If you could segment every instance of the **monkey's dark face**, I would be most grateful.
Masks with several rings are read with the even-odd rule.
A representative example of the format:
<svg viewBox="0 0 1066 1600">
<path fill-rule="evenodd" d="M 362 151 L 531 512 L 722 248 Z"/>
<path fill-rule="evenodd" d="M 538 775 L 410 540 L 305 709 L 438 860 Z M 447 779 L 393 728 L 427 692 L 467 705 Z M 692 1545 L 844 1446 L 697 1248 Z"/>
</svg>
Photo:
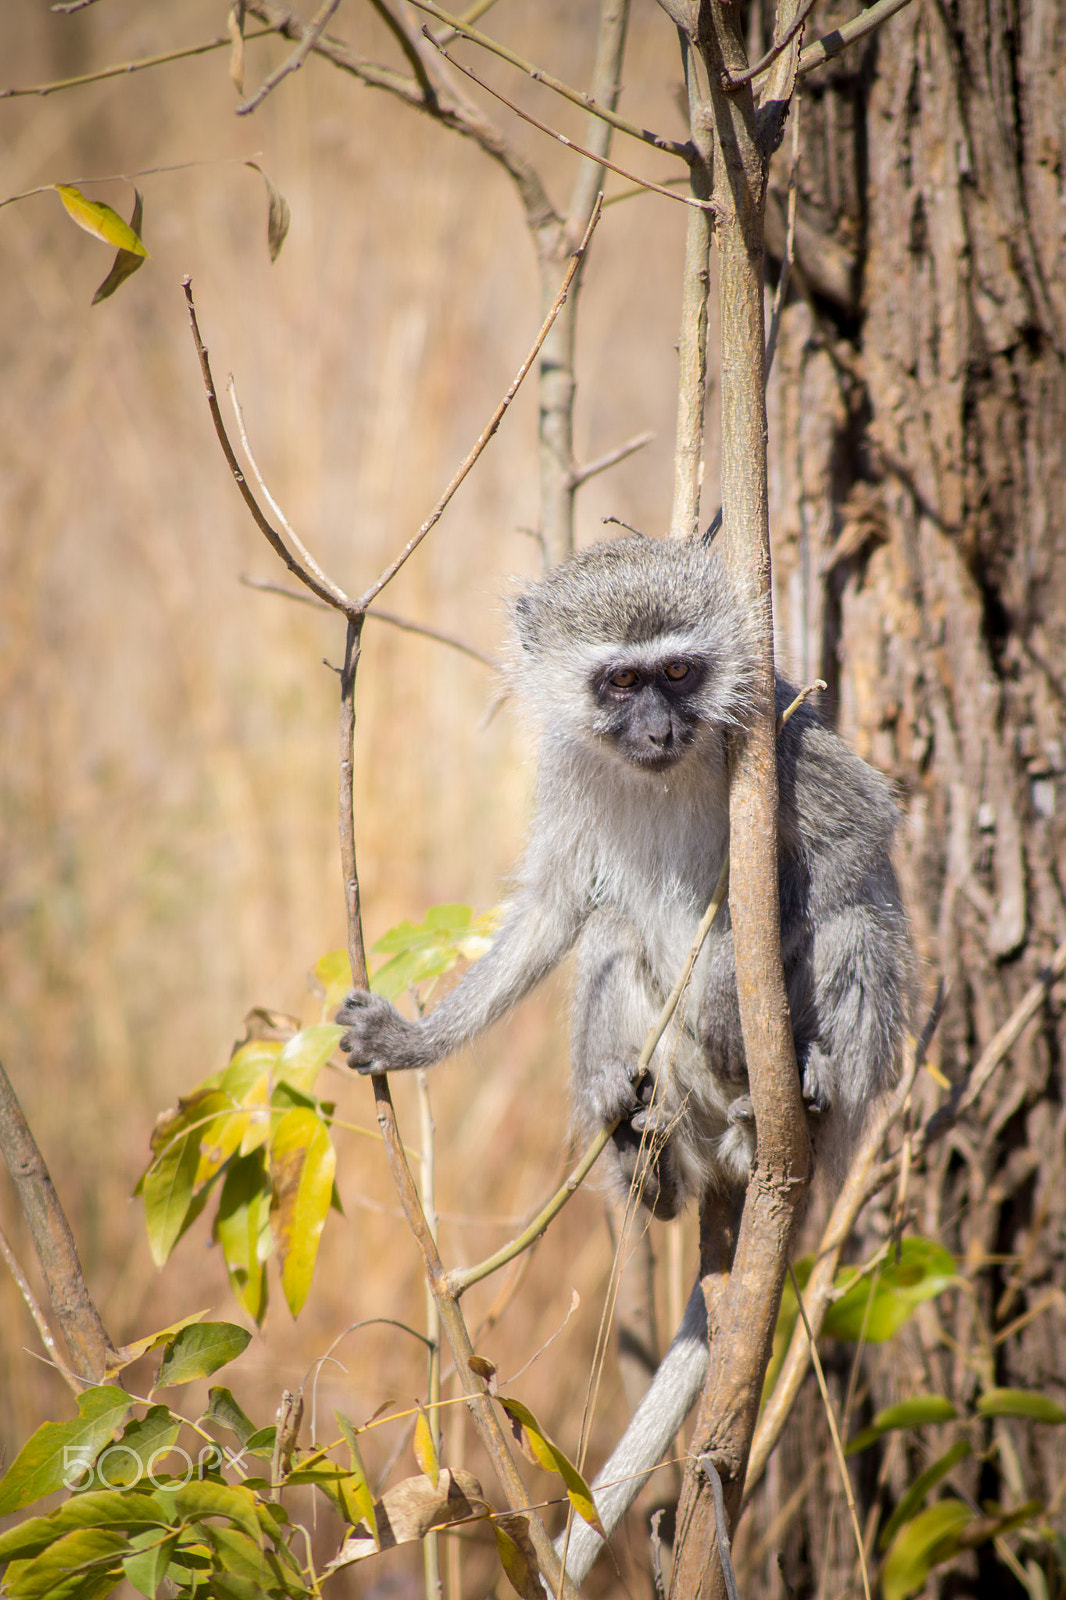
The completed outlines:
<svg viewBox="0 0 1066 1600">
<path fill-rule="evenodd" d="M 596 732 L 610 741 L 629 762 L 651 772 L 661 772 L 677 763 L 691 746 L 700 724 L 699 695 L 705 676 L 705 665 L 695 658 L 680 655 L 653 662 L 617 660 L 596 671 L 590 685 L 597 709 Z"/>
</svg>

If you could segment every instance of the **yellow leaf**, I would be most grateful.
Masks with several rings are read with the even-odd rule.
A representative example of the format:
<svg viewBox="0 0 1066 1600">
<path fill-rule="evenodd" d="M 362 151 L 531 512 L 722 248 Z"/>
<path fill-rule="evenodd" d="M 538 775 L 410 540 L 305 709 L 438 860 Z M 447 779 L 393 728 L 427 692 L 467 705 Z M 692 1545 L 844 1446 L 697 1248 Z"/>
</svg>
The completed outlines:
<svg viewBox="0 0 1066 1600">
<path fill-rule="evenodd" d="M 150 255 L 136 233 L 107 203 L 88 200 L 75 185 L 53 185 L 66 210 L 76 224 L 91 235 L 114 248 L 127 251 L 135 255 L 146 258 Z"/>
<path fill-rule="evenodd" d="M 606 1540 L 607 1535 L 600 1522 L 588 1484 L 578 1470 L 565 1454 L 543 1430 L 529 1409 L 513 1398 L 498 1396 L 499 1402 L 511 1422 L 516 1439 L 528 1459 L 548 1470 L 558 1473 L 563 1479 L 568 1496 L 576 1512 Z"/>
<path fill-rule="evenodd" d="M 298 1107 L 286 1112 L 280 1119 L 270 1140 L 269 1163 L 272 1182 L 271 1225 L 280 1263 L 283 1289 L 292 1314 L 297 1315 L 304 1303 L 309 1290 L 323 1225 L 331 1200 L 336 1157 L 326 1128 L 320 1117 L 310 1108 Z"/>
<path fill-rule="evenodd" d="M 415 1456 L 421 1469 L 435 1489 L 438 1485 L 440 1466 L 430 1420 L 423 1406 L 419 1402 L 418 1413 L 415 1425 L 413 1445 Z"/>
</svg>

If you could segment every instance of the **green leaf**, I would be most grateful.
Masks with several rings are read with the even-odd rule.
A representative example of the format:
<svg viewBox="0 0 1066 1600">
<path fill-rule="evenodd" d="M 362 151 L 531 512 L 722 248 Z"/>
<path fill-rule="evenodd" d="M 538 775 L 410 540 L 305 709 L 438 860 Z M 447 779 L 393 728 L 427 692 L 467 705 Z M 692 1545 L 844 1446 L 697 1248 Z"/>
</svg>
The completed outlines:
<svg viewBox="0 0 1066 1600">
<path fill-rule="evenodd" d="M 73 1580 L 77 1575 L 101 1568 L 101 1579 L 111 1570 L 117 1569 L 121 1554 L 129 1547 L 124 1535 L 106 1529 L 88 1528 L 65 1534 L 38 1556 L 29 1561 L 13 1563 L 8 1569 L 5 1578 L 4 1593 L 8 1600 L 38 1600 L 42 1596 L 74 1595 L 81 1587 L 73 1583 L 68 1587 L 64 1580 Z"/>
<path fill-rule="evenodd" d="M 139 251 L 123 247 L 119 248 L 109 273 L 94 293 L 91 304 L 95 305 L 110 297 L 135 272 L 142 266 L 147 254 L 142 245 Z M 134 206 L 129 229 L 139 240 L 142 228 L 143 200 L 139 191 L 134 189 Z"/>
<path fill-rule="evenodd" d="M 344 1029 L 334 1024 L 319 1024 L 302 1029 L 286 1043 L 277 1061 L 275 1079 L 285 1082 L 305 1093 L 311 1092 L 322 1067 L 336 1048 Z"/>
<path fill-rule="evenodd" d="M 115 1443 L 109 1446 L 97 1461 L 97 1477 L 107 1488 L 124 1489 L 137 1484 L 148 1475 L 158 1473 L 160 1464 L 177 1440 L 181 1427 L 181 1419 L 175 1419 L 166 1405 L 158 1405 L 150 1407 L 144 1418 L 131 1420 Z"/>
<path fill-rule="evenodd" d="M 240 1579 L 263 1585 L 269 1582 L 270 1576 L 265 1563 L 263 1550 L 260 1541 L 261 1535 L 257 1522 L 255 1539 L 250 1537 L 240 1529 L 209 1524 L 205 1526 L 205 1531 L 210 1542 L 217 1566 L 227 1573 Z"/>
<path fill-rule="evenodd" d="M 318 959 L 312 969 L 312 987 L 320 997 L 324 1016 L 331 1015 L 341 1003 L 353 985 L 350 962 L 347 949 L 330 951 Z"/>
<path fill-rule="evenodd" d="M 102 242 L 145 258 L 149 254 L 135 231 L 106 203 L 88 200 L 76 186 L 58 184 L 53 186 L 67 212 L 78 226 Z"/>
<path fill-rule="evenodd" d="M 161 1268 L 191 1220 L 190 1209 L 200 1167 L 200 1139 L 217 1114 L 227 1109 L 226 1096 L 215 1091 L 204 1091 L 178 1103 L 178 1108 L 157 1120 L 152 1138 L 152 1148 L 158 1153 L 141 1180 L 141 1191 L 144 1196 L 144 1219 L 155 1265 Z"/>
<path fill-rule="evenodd" d="M 825 1320 L 823 1335 L 856 1342 L 862 1334 L 867 1343 L 880 1343 L 892 1337 L 922 1302 L 934 1298 L 957 1281 L 954 1259 L 941 1245 L 923 1238 L 910 1238 L 902 1241 L 898 1260 L 894 1259 L 882 1267 L 878 1276 L 863 1276 L 831 1306 Z M 854 1269 L 843 1269 L 845 1282 L 854 1277 Z"/>
<path fill-rule="evenodd" d="M 305 1302 L 310 1285 L 322 1231 L 330 1204 L 335 1168 L 335 1154 L 327 1129 L 317 1113 L 303 1107 L 285 1112 L 275 1128 L 270 1147 L 270 1165 L 273 1187 L 270 1222 L 281 1266 L 282 1285 L 291 1313 L 296 1316 Z"/>
<path fill-rule="evenodd" d="M 253 1039 L 236 1049 L 222 1073 L 218 1075 L 217 1086 L 237 1105 L 248 1105 L 258 1100 L 257 1089 L 272 1073 L 283 1048 L 282 1041 L 273 1039 Z"/>
<path fill-rule="evenodd" d="M 242 1447 L 246 1446 L 256 1431 L 255 1426 L 247 1416 L 228 1388 L 221 1386 L 214 1386 L 209 1389 L 208 1395 L 209 1401 L 207 1409 L 200 1420 L 213 1420 L 234 1433 Z"/>
<path fill-rule="evenodd" d="M 375 1543 L 380 1549 L 380 1540 L 374 1495 L 366 1474 L 357 1440 L 357 1430 L 347 1417 L 338 1410 L 334 1410 L 334 1416 L 348 1446 L 351 1466 L 350 1477 L 338 1486 L 345 1514 L 354 1527 L 361 1522 L 365 1522 L 373 1537 Z"/>
<path fill-rule="evenodd" d="M 161 1388 L 185 1383 L 197 1378 L 206 1377 L 241 1354 L 251 1341 L 252 1334 L 242 1327 L 224 1322 L 206 1322 L 182 1330 L 167 1347 L 157 1376 L 156 1387 Z"/>
<path fill-rule="evenodd" d="M 392 955 L 393 959 L 383 965 L 371 978 L 371 989 L 393 1000 L 418 983 L 439 977 L 451 970 L 461 958 L 476 960 L 488 949 L 498 914 L 491 912 L 475 919 L 469 906 L 458 904 L 431 907 L 421 925 L 403 920 L 373 946 L 374 952 Z"/>
<path fill-rule="evenodd" d="M 157 1529 L 130 1539 L 135 1553 L 125 1556 L 122 1565 L 127 1580 L 137 1592 L 153 1600 L 157 1593 L 170 1565 L 171 1558 L 178 1541 L 178 1534 L 161 1535 Z"/>
<path fill-rule="evenodd" d="M 0 1516 L 5 1516 L 63 1487 L 72 1487 L 81 1480 L 103 1446 L 129 1413 L 131 1401 L 126 1392 L 107 1384 L 87 1390 L 77 1397 L 78 1417 L 63 1423 L 48 1422 L 39 1427 L 23 1447 L 0 1483 Z"/>
<path fill-rule="evenodd" d="M 498 1396 L 499 1402 L 511 1422 L 513 1432 L 527 1458 L 562 1477 L 571 1503 L 578 1514 L 605 1538 L 607 1537 L 596 1511 L 591 1491 L 584 1478 L 561 1450 L 542 1429 L 531 1412 L 520 1402 L 510 1397 Z"/>
<path fill-rule="evenodd" d="M 173 1490 L 158 1491 L 155 1498 L 162 1504 L 171 1507 L 179 1518 L 198 1523 L 207 1517 L 220 1516 L 234 1523 L 258 1545 L 262 1542 L 254 1493 L 245 1485 L 232 1486 L 211 1481 L 194 1479 Z"/>
<path fill-rule="evenodd" d="M 887 1432 L 943 1423 L 958 1418 L 957 1408 L 946 1397 L 935 1395 L 920 1395 L 884 1409 L 875 1415 L 872 1423 L 853 1438 L 846 1447 L 846 1454 L 851 1455 L 866 1448 Z"/>
<path fill-rule="evenodd" d="M 954 1556 L 960 1547 L 960 1537 L 975 1515 L 958 1499 L 950 1498 L 922 1512 L 900 1530 L 887 1554 L 882 1572 L 882 1600 L 902 1600 L 921 1591 L 932 1568 Z"/>
<path fill-rule="evenodd" d="M 223 1183 L 212 1234 L 221 1247 L 234 1292 L 244 1309 L 260 1324 L 267 1310 L 267 1283 L 264 1263 L 273 1246 L 270 1224 L 271 1187 L 263 1154 L 257 1151 L 235 1161 L 228 1170 Z"/>
<path fill-rule="evenodd" d="M 64 1533 L 87 1527 L 120 1527 L 137 1530 L 165 1523 L 166 1518 L 149 1496 L 119 1491 L 93 1490 L 73 1496 L 49 1516 L 30 1518 L 0 1535 L 0 1562 L 31 1557 L 50 1546 Z"/>
<path fill-rule="evenodd" d="M 1015 1417 L 1052 1425 L 1066 1423 L 1066 1409 L 1043 1393 L 1013 1388 L 992 1388 L 987 1390 L 978 1398 L 975 1409 L 981 1417 Z"/>
<path fill-rule="evenodd" d="M 970 1443 L 961 1439 L 919 1476 L 903 1495 L 895 1511 L 880 1535 L 879 1548 L 883 1550 L 887 1548 L 900 1528 L 912 1518 L 932 1489 L 945 1478 L 957 1463 L 972 1453 Z"/>
</svg>

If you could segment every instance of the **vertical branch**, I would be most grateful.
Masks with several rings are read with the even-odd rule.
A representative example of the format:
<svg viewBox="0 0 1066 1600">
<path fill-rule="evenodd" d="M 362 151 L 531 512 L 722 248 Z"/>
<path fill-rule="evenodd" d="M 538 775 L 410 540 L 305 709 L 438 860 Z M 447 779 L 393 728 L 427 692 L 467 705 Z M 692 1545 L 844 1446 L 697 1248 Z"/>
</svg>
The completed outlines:
<svg viewBox="0 0 1066 1600">
<path fill-rule="evenodd" d="M 361 989 L 369 985 L 361 918 L 360 893 L 356 862 L 353 795 L 355 718 L 354 693 L 364 615 L 356 612 L 348 613 L 344 663 L 340 674 L 339 791 L 338 809 L 340 854 L 347 926 L 348 948 L 353 984 Z"/>
<path fill-rule="evenodd" d="M 678 348 L 679 361 L 678 402 L 673 504 L 669 532 L 672 537 L 695 537 L 698 531 L 702 484 L 707 355 L 707 300 L 709 288 L 709 255 L 713 225 L 713 211 L 692 206 L 689 211 L 682 285 L 681 326 Z M 696 154 L 689 171 L 692 194 L 703 200 L 711 198 L 712 158 L 706 100 L 698 78 L 699 59 L 684 33 L 680 33 L 689 103 L 690 129 Z"/>
<path fill-rule="evenodd" d="M 118 1365 L 117 1355 L 87 1288 L 74 1237 L 42 1155 L 4 1068 L 0 1063 L 0 1147 L 22 1205 L 48 1289 L 49 1297 L 74 1363 L 78 1389 L 104 1382 L 109 1369 Z"/>
<path fill-rule="evenodd" d="M 711 1309 L 711 1358 L 693 1440 L 692 1459 L 710 1458 L 721 1477 L 730 1526 L 735 1525 L 788 1254 L 809 1177 L 810 1158 L 781 960 L 777 848 L 777 775 L 774 724 L 774 673 L 766 450 L 763 218 L 770 139 L 762 134 L 751 87 L 730 85 L 747 63 L 734 7 L 719 0 L 663 0 L 702 57 L 709 85 L 704 109 L 713 140 L 713 174 L 721 327 L 720 386 L 724 557 L 751 619 L 760 711 L 730 749 L 730 899 L 741 1023 L 757 1131 L 757 1161 L 747 1193 L 732 1270 L 724 1287 L 716 1273 Z M 714 1506 L 707 1474 L 689 1469 L 680 1506 L 672 1594 L 683 1599 L 723 1594 L 721 1564 L 706 1557 L 715 1544 Z M 791 66 L 775 75 L 775 103 L 788 105 L 797 47 L 790 47 Z"/>
<path fill-rule="evenodd" d="M 575 391 L 574 359 L 579 280 L 574 293 L 558 317 L 542 349 L 538 372 L 539 419 L 538 440 L 542 537 L 549 567 L 569 557 L 574 547 L 574 500 L 580 481 L 574 456 L 573 421 Z M 565 222 L 555 219 L 535 236 L 544 305 L 548 304 L 562 263 L 583 233 L 593 212 L 604 169 L 594 161 L 582 161 L 575 181 Z M 621 75 L 629 13 L 629 0 L 602 0 L 596 59 L 590 93 L 596 103 L 615 111 L 621 90 Z M 614 130 L 602 118 L 590 116 L 584 145 L 597 156 L 607 156 Z"/>
</svg>

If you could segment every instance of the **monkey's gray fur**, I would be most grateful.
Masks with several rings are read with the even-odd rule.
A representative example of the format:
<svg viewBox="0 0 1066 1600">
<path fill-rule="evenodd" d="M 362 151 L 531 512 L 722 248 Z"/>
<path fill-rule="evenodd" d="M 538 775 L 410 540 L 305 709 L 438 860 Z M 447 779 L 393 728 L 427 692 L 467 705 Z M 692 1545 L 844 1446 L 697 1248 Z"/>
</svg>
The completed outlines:
<svg viewBox="0 0 1066 1600">
<path fill-rule="evenodd" d="M 542 728 L 535 815 L 515 891 L 493 947 L 428 1017 L 407 1022 L 382 998 L 355 990 L 338 1013 L 351 1066 L 365 1072 L 422 1067 L 442 1059 L 495 1021 L 577 946 L 578 968 L 571 1022 L 574 1112 L 583 1134 L 620 1119 L 611 1150 L 616 1181 L 637 1187 L 646 1206 L 665 1218 L 712 1186 L 742 1188 L 751 1172 L 755 1136 L 739 1020 L 729 908 L 720 911 L 692 977 L 683 1029 L 669 1028 L 644 1082 L 634 1077 L 638 1052 L 678 974 L 718 878 L 728 840 L 727 738 L 742 735 L 754 711 L 752 656 L 743 609 L 716 554 L 700 543 L 631 538 L 594 545 L 527 589 L 513 605 L 509 679 Z M 780 899 L 783 961 L 797 1055 L 817 1158 L 822 1166 L 842 1167 L 872 1099 L 891 1083 L 908 1010 L 910 943 L 889 853 L 898 814 L 888 785 L 803 707 L 778 736 Z M 695 1299 L 653 1385 L 654 1442 L 640 1437 L 621 1463 L 628 1435 L 603 1476 L 650 1470 L 676 1431 L 702 1380 L 700 1306 Z M 795 694 L 779 679 L 778 710 Z"/>
</svg>

